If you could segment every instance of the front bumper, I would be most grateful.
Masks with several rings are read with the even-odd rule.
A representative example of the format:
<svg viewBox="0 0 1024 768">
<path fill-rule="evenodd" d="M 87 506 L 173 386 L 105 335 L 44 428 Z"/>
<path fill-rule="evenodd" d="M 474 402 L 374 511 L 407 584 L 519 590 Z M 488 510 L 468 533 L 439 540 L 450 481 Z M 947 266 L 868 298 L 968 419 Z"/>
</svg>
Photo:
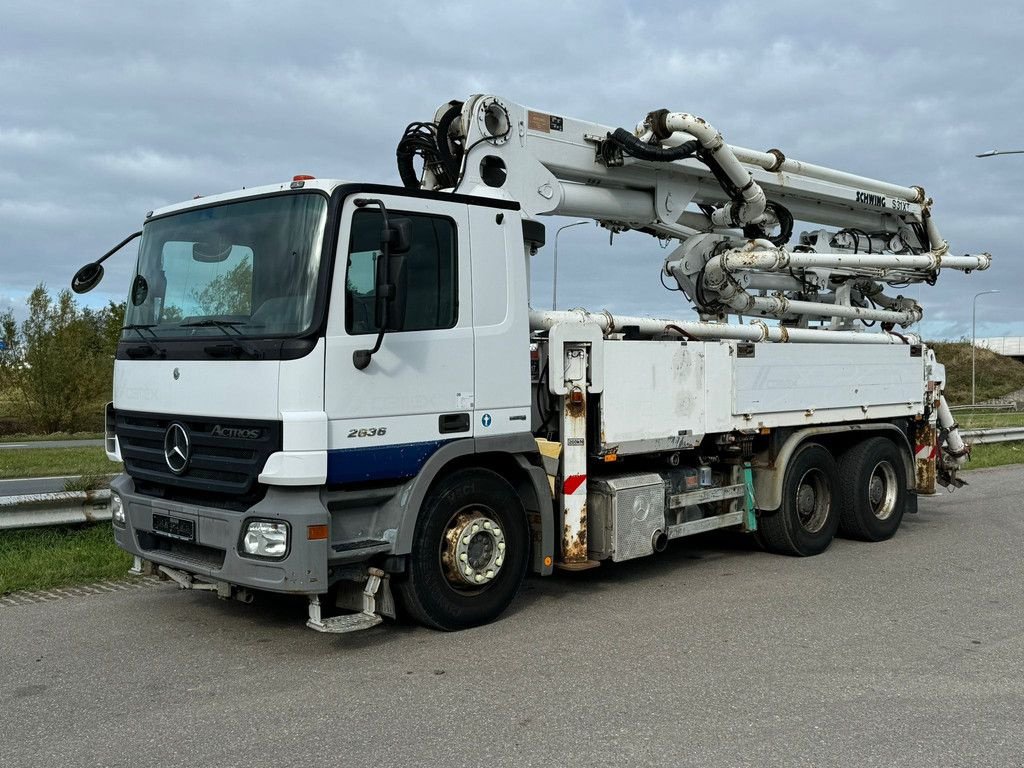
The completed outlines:
<svg viewBox="0 0 1024 768">
<path fill-rule="evenodd" d="M 200 579 L 254 589 L 283 593 L 314 594 L 326 592 L 329 586 L 329 570 L 330 540 L 307 541 L 308 525 L 330 525 L 330 514 L 324 505 L 317 488 L 270 488 L 264 499 L 245 511 L 234 511 L 155 498 L 137 493 L 130 475 L 122 474 L 111 482 L 111 490 L 121 496 L 125 513 L 125 527 L 113 526 L 116 544 L 132 555 L 194 575 Z M 260 559 L 239 555 L 239 549 L 243 524 L 251 518 L 286 521 L 290 526 L 289 547 L 285 556 L 278 560 Z M 154 513 L 192 522 L 195 541 L 182 541 L 154 532 L 153 519 Z"/>
</svg>

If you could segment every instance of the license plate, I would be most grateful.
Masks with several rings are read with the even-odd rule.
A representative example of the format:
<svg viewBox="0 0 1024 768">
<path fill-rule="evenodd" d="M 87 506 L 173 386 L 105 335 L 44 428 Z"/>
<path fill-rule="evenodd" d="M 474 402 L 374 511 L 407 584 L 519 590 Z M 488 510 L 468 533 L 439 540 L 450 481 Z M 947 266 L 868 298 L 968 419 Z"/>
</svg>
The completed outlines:
<svg viewBox="0 0 1024 768">
<path fill-rule="evenodd" d="M 171 538 L 189 541 L 195 541 L 194 521 L 160 514 L 153 514 L 153 532 Z"/>
</svg>

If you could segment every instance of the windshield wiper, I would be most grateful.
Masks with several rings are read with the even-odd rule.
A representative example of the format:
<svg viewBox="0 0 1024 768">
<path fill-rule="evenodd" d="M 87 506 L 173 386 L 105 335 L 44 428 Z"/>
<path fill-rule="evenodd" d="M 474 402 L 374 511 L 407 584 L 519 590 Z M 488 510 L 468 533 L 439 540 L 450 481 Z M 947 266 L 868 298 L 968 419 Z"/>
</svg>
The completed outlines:
<svg viewBox="0 0 1024 768">
<path fill-rule="evenodd" d="M 162 358 L 166 356 L 165 350 L 152 341 L 159 338 L 152 329 L 157 324 L 128 324 L 123 327 L 123 330 L 130 330 L 135 332 L 146 346 L 150 350 L 158 356 Z M 149 331 L 152 338 L 147 337 L 143 332 L 144 330 Z M 135 347 L 134 350 L 140 352 L 145 348 Z"/>
<path fill-rule="evenodd" d="M 235 326 L 248 324 L 244 321 L 205 319 L 203 320 L 179 323 L 179 327 L 216 327 L 224 334 L 235 348 L 253 358 L 260 360 L 263 356 L 261 351 L 255 349 L 241 338 L 245 335 Z M 205 351 L 209 352 L 217 347 L 206 347 Z"/>
</svg>

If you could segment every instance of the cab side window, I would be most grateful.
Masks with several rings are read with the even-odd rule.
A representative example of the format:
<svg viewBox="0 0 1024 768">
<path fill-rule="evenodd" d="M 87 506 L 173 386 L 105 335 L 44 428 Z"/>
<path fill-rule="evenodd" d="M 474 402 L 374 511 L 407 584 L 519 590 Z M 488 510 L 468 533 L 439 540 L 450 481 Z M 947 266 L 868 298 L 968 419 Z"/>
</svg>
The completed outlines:
<svg viewBox="0 0 1024 768">
<path fill-rule="evenodd" d="M 410 250 L 404 254 L 405 276 L 404 305 L 391 314 L 401 320 L 389 326 L 389 331 L 396 332 L 451 328 L 456 324 L 458 315 L 456 227 L 453 221 L 446 217 L 389 211 L 389 218 L 404 218 L 410 222 Z M 375 316 L 375 279 L 378 260 L 381 256 L 380 241 L 383 219 L 379 210 L 359 210 L 353 215 L 346 267 L 346 331 L 353 335 L 376 333 Z"/>
</svg>

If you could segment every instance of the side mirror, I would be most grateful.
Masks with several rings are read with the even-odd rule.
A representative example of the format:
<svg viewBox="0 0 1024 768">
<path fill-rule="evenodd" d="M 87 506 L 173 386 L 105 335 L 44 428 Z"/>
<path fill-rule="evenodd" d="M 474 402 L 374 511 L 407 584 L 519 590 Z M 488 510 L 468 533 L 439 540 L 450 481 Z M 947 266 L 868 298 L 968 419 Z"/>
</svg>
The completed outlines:
<svg viewBox="0 0 1024 768">
<path fill-rule="evenodd" d="M 130 242 L 142 235 L 142 231 L 138 231 L 127 237 L 94 262 L 86 264 L 76 272 L 71 282 L 71 289 L 78 294 L 85 293 L 93 289 L 102 280 L 104 271 L 101 263 L 118 251 Z"/>
<path fill-rule="evenodd" d="M 406 269 L 406 258 L 402 256 L 391 256 L 386 277 L 383 256 L 378 257 L 375 294 L 375 327 L 379 330 L 390 331 L 401 330 L 404 324 L 405 304 L 405 296 L 407 288 Z"/>
<path fill-rule="evenodd" d="M 353 365 L 358 371 L 367 368 L 374 354 L 380 349 L 385 333 L 389 330 L 400 330 L 404 324 L 405 296 L 406 279 L 404 254 L 411 249 L 411 221 L 402 218 L 389 219 L 386 207 L 382 200 L 361 198 L 354 201 L 355 206 L 361 208 L 368 205 L 379 206 L 384 224 L 380 238 L 380 256 L 376 260 L 374 316 L 377 336 L 374 346 L 369 349 L 358 349 L 353 352 Z"/>
<path fill-rule="evenodd" d="M 406 256 L 392 256 L 390 265 L 391 297 L 389 301 L 387 331 L 399 331 L 403 329 L 405 324 L 405 318 L 407 285 Z"/>
<path fill-rule="evenodd" d="M 96 287 L 102 279 L 104 274 L 104 267 L 98 262 L 93 262 L 85 265 L 78 270 L 71 281 L 71 287 L 73 292 L 77 294 L 84 294 Z"/>
<path fill-rule="evenodd" d="M 398 218 L 392 218 L 389 222 L 389 226 L 381 231 L 381 242 L 382 250 L 386 244 L 391 255 L 396 255 L 406 253 L 410 250 L 411 244 L 411 223 L 408 219 Z"/>
</svg>

